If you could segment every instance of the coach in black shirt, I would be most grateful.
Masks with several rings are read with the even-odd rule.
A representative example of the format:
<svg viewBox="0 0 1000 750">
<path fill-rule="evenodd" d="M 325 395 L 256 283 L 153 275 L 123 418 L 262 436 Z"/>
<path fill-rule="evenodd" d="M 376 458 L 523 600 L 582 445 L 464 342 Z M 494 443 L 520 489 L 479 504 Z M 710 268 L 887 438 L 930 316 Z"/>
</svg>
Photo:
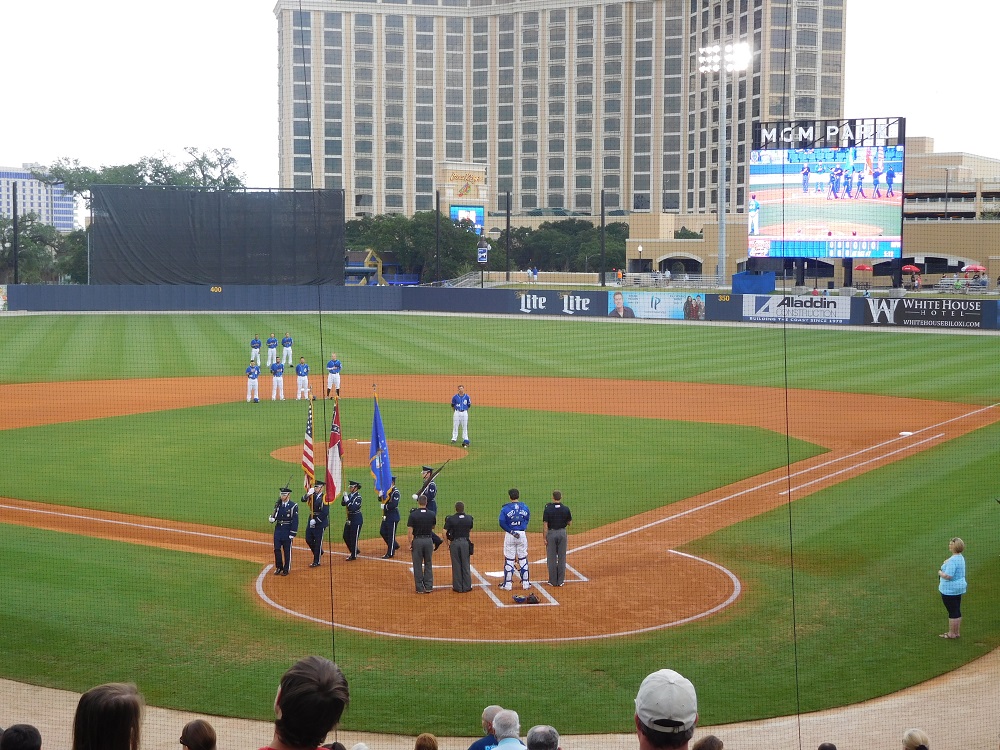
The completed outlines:
<svg viewBox="0 0 1000 750">
<path fill-rule="evenodd" d="M 433 578 L 432 557 L 434 548 L 432 536 L 436 521 L 435 514 L 427 508 L 428 499 L 426 495 L 421 494 L 418 499 L 418 507 L 412 510 L 407 521 L 408 533 L 412 558 L 414 579 L 417 593 L 431 593 L 433 589 Z"/>
<path fill-rule="evenodd" d="M 560 491 L 553 491 L 552 496 L 553 500 L 545 506 L 543 513 L 543 539 L 546 546 L 548 574 L 548 581 L 551 586 L 564 586 L 565 577 L 567 542 L 567 528 L 572 521 L 572 515 L 570 509 L 562 503 L 562 495 Z"/>
<path fill-rule="evenodd" d="M 473 516 L 465 514 L 464 502 L 457 502 L 455 506 L 456 514 L 446 517 L 444 527 L 449 543 L 450 555 L 452 567 L 452 587 L 455 592 L 463 593 L 472 592 L 470 552 L 470 532 L 473 527 Z"/>
</svg>

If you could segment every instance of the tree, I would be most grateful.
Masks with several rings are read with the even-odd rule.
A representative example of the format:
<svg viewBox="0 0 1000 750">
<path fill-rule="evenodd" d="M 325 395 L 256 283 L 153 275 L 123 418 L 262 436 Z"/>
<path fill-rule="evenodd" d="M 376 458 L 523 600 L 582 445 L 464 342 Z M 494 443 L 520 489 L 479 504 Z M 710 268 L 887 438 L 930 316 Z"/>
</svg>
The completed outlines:
<svg viewBox="0 0 1000 750">
<path fill-rule="evenodd" d="M 52 282 L 58 279 L 56 260 L 61 241 L 60 235 L 53 226 L 40 222 L 37 214 L 29 213 L 18 218 L 18 276 L 21 283 L 35 283 Z M 0 282 L 9 284 L 14 282 L 13 244 L 14 236 L 12 218 L 0 217 Z"/>
</svg>

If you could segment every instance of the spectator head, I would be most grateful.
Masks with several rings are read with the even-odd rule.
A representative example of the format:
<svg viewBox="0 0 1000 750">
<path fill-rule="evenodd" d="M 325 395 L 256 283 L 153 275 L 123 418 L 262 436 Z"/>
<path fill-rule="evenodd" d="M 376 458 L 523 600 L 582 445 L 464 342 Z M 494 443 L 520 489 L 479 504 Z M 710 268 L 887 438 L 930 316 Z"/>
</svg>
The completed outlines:
<svg viewBox="0 0 1000 750">
<path fill-rule="evenodd" d="M 520 733 L 520 726 L 518 713 L 512 710 L 503 709 L 496 714 L 493 720 L 493 733 L 498 741 L 507 738 L 519 739 Z"/>
<path fill-rule="evenodd" d="M 351 750 L 369 750 L 367 744 L 363 742 L 359 742 L 352 746 Z"/>
<path fill-rule="evenodd" d="M 699 739 L 691 745 L 691 750 L 723 750 L 723 741 L 715 735 L 707 735 Z"/>
<path fill-rule="evenodd" d="M 282 677 L 275 700 L 275 738 L 291 748 L 306 748 L 312 750 L 324 742 L 328 733 L 335 727 L 349 702 L 349 692 L 346 679 L 336 664 L 320 656 L 309 656 L 299 661 L 286 671 Z"/>
<path fill-rule="evenodd" d="M 538 725 L 533 727 L 528 731 L 526 739 L 526 745 L 529 750 L 559 750 L 560 735 L 554 727 L 547 725 Z"/>
<path fill-rule="evenodd" d="M 929 739 L 925 732 L 919 729 L 914 728 L 906 731 L 903 736 L 902 743 L 906 750 L 929 750 Z"/>
<path fill-rule="evenodd" d="M 41 736 L 39 730 L 31 724 L 15 724 L 4 730 L 0 729 L 0 750 L 41 750 Z"/>
<path fill-rule="evenodd" d="M 217 738 L 214 728 L 205 720 L 198 719 L 190 722 L 185 725 L 181 733 L 180 740 L 180 744 L 189 750 L 215 750 Z"/>
<path fill-rule="evenodd" d="M 438 742 L 436 737 L 432 734 L 426 733 L 422 733 L 416 738 L 414 750 L 438 750 Z"/>
<path fill-rule="evenodd" d="M 140 730 L 144 701 L 135 684 L 111 683 L 94 687 L 81 696 L 74 716 L 72 750 L 137 750 L 140 742 Z"/>
<path fill-rule="evenodd" d="M 641 748 L 685 748 L 693 735 L 698 716 L 696 692 L 691 682 L 673 670 L 662 669 L 647 676 L 641 684 L 635 700 L 635 722 Z"/>
<path fill-rule="evenodd" d="M 338 741 L 334 741 L 336 742 L 327 743 L 321 746 L 322 748 L 326 748 L 326 750 L 347 750 L 346 746 L 342 743 Z"/>
<path fill-rule="evenodd" d="M 820 744 L 818 750 L 837 750 L 835 743 L 825 742 Z"/>
<path fill-rule="evenodd" d="M 485 734 L 493 734 L 493 722 L 497 714 L 504 709 L 498 705 L 490 705 L 485 708 L 482 714 L 482 726 Z M 464 512 L 464 505 L 461 511 L 457 508 L 460 503 L 456 503 L 456 509 L 459 513 Z"/>
</svg>

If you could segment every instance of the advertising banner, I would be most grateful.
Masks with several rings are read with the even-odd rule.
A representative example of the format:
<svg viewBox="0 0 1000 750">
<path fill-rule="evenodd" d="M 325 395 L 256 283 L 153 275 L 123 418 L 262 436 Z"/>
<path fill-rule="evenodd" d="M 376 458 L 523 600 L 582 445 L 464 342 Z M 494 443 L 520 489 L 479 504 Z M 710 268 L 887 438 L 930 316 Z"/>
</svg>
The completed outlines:
<svg viewBox="0 0 1000 750">
<path fill-rule="evenodd" d="M 606 300 L 609 295 L 603 292 L 583 292 L 543 290 L 510 292 L 513 308 L 508 311 L 524 314 L 545 315 L 592 316 L 604 315 Z"/>
<path fill-rule="evenodd" d="M 616 290 L 607 294 L 607 306 L 606 313 L 609 318 L 625 319 L 629 318 L 675 320 L 706 320 L 706 295 L 666 292 L 645 292 Z"/>
<path fill-rule="evenodd" d="M 850 321 L 851 298 L 844 297 L 774 295 L 743 295 L 743 320 L 749 322 L 769 322 L 841 324 L 846 326 Z"/>
<path fill-rule="evenodd" d="M 918 327 L 979 328 L 988 328 L 993 327 L 984 315 L 985 305 L 993 303 L 982 300 L 972 299 L 951 299 L 872 298 L 864 300 L 864 324 L 869 325 Z"/>
</svg>

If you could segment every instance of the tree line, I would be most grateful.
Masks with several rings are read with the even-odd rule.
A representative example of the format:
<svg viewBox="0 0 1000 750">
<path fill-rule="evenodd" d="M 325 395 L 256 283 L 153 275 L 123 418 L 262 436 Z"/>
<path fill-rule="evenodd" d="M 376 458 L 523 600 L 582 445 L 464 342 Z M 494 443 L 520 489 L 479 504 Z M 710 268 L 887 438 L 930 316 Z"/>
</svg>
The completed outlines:
<svg viewBox="0 0 1000 750">
<path fill-rule="evenodd" d="M 346 247 L 351 250 L 372 250 L 395 261 L 400 273 L 418 275 L 423 283 L 452 278 L 480 269 L 476 256 L 480 238 L 469 224 L 456 224 L 430 210 L 409 217 L 397 214 L 369 216 L 346 221 Z M 185 149 L 186 158 L 178 162 L 165 155 L 146 156 L 133 163 L 95 168 L 65 157 L 32 174 L 46 184 L 61 184 L 66 192 L 86 201 L 93 185 L 171 186 L 204 188 L 210 190 L 235 190 L 244 188 L 244 178 L 228 148 L 203 151 L 192 147 Z M 511 227 L 509 259 L 511 271 L 535 268 L 545 271 L 595 272 L 601 270 L 600 228 L 585 220 L 571 218 L 543 223 L 537 228 Z M 19 276 L 21 283 L 87 282 L 87 231 L 80 229 L 64 235 L 42 222 L 36 214 L 28 213 L 18 218 Z M 614 223 L 605 226 L 605 270 L 624 267 L 628 224 Z M 0 217 L 0 284 L 13 282 L 13 220 Z M 503 230 L 498 238 L 485 238 L 490 245 L 486 270 L 502 271 L 507 268 L 507 233 Z"/>
</svg>

